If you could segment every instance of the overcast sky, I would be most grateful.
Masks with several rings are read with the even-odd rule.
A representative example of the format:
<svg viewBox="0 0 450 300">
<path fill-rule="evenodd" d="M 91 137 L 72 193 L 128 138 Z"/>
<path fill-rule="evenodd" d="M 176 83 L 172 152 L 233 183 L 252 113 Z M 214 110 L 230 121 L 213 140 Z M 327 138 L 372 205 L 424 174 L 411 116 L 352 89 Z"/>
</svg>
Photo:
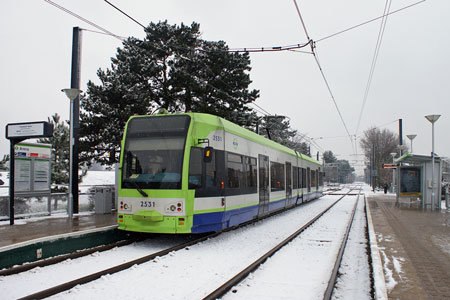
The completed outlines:
<svg viewBox="0 0 450 300">
<path fill-rule="evenodd" d="M 448 32 L 450 28 L 450 0 L 428 0 L 415 6 L 389 16 L 369 94 L 358 131 L 357 126 L 381 21 L 377 21 L 316 43 L 316 49 L 323 70 L 349 132 L 358 135 L 371 126 L 377 126 L 398 132 L 398 119 L 403 119 L 403 131 L 407 142 L 406 134 L 418 134 L 413 145 L 415 153 L 429 155 L 431 151 L 431 125 L 423 116 L 430 114 L 442 114 L 435 126 L 435 151 L 442 156 L 450 156 L 450 139 L 447 131 L 450 127 L 450 58 L 450 40 Z M 76 26 L 92 30 L 96 29 L 42 0 L 2 0 L 0 8 L 0 38 L 1 42 L 0 71 L 1 101 L 0 126 L 4 129 L 8 123 L 42 121 L 56 113 L 69 120 L 69 101 L 60 89 L 70 87 L 72 28 Z M 199 22 L 205 40 L 224 40 L 230 48 L 283 46 L 307 42 L 293 0 L 229 0 L 225 1 L 207 0 L 168 0 L 162 1 L 110 0 L 117 6 L 145 25 L 167 19 L 172 24 Z M 291 52 L 251 53 L 251 70 L 252 88 L 259 89 L 261 96 L 256 103 L 272 114 L 284 115 L 290 117 L 292 127 L 316 140 L 322 149 L 333 151 L 339 159 L 354 160 L 352 145 L 312 54 Z M 387 0 L 296 0 L 311 39 L 317 41 L 332 34 L 382 15 Z M 52 0 L 58 4 L 120 36 L 144 37 L 143 29 L 101 0 Z M 98 81 L 95 70 L 110 67 L 110 57 L 114 56 L 121 42 L 110 36 L 84 31 L 82 51 L 82 89 L 86 90 L 87 80 Z M 392 0 L 391 11 L 414 3 L 419 0 Z M 3 135 L 0 139 L 0 155 L 9 153 L 9 142 Z"/>
</svg>

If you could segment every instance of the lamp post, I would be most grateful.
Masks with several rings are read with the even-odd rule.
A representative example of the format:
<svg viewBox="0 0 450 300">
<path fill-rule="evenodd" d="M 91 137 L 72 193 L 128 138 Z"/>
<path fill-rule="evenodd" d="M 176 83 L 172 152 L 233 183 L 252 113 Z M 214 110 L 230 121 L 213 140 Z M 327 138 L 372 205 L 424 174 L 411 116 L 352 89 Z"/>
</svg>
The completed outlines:
<svg viewBox="0 0 450 300">
<path fill-rule="evenodd" d="M 391 192 L 394 193 L 395 179 L 395 170 L 393 167 L 392 172 L 392 181 Z M 389 154 L 392 156 L 392 161 L 394 165 L 394 160 L 397 154 L 398 153 L 393 152 Z"/>
<path fill-rule="evenodd" d="M 434 141 L 434 123 L 439 119 L 441 115 L 428 115 L 424 117 L 432 124 L 432 150 L 431 154 L 432 162 L 432 170 L 431 189 L 431 198 L 432 210 L 434 210 L 435 203 L 435 199 L 434 176 L 435 178 L 434 170 L 435 164 Z M 439 207 L 440 209 L 440 205 L 438 205 Z"/>
<path fill-rule="evenodd" d="M 64 89 L 62 90 L 69 99 L 70 101 L 70 122 L 69 145 L 69 150 L 70 154 L 69 161 L 69 193 L 68 210 L 68 214 L 71 219 L 73 215 L 73 194 L 72 190 L 73 182 L 73 167 L 74 155 L 78 155 L 78 153 L 73 153 L 75 152 L 73 147 L 74 145 L 74 101 L 79 95 L 82 91 L 79 89 L 69 88 L 71 89 Z"/>
<path fill-rule="evenodd" d="M 409 134 L 411 135 L 407 135 L 407 137 L 410 141 L 411 145 L 411 153 L 413 153 L 413 139 L 418 135 L 414 134 Z"/>
</svg>

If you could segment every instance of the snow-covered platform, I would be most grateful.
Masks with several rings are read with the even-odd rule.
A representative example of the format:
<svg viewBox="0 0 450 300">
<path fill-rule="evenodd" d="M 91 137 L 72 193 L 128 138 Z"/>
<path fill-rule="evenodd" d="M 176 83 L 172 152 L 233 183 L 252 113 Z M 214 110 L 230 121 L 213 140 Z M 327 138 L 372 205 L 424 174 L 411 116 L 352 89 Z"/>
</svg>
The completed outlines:
<svg viewBox="0 0 450 300">
<path fill-rule="evenodd" d="M 69 253 L 80 249 L 94 247 L 102 244 L 106 244 L 123 237 L 117 230 L 117 216 L 114 212 L 113 214 L 87 214 L 75 215 L 72 219 L 66 216 L 37 218 L 18 220 L 12 226 L 7 222 L 0 222 L 0 269 L 15 264 L 20 264 L 24 262 L 30 262 L 52 256 Z"/>
<path fill-rule="evenodd" d="M 381 257 L 388 295 L 389 299 L 449 299 L 450 291 L 450 214 L 444 210 L 439 212 L 423 211 L 417 203 L 408 201 L 396 204 L 395 195 L 367 192 L 366 195 L 369 205 L 375 233 Z"/>
</svg>

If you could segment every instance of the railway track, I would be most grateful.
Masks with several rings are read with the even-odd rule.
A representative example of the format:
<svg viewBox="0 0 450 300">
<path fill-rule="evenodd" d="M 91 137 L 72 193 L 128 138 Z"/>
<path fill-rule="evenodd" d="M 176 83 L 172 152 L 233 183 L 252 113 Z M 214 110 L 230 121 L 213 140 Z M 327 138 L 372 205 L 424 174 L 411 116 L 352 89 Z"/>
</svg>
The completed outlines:
<svg viewBox="0 0 450 300">
<path fill-rule="evenodd" d="M 41 299 L 49 297 L 68 290 L 78 285 L 85 284 L 96 280 L 105 275 L 109 275 L 131 268 L 132 266 L 141 264 L 150 261 L 154 259 L 168 254 L 204 241 L 208 239 L 216 236 L 220 234 L 218 231 L 214 233 L 202 236 L 199 238 L 159 251 L 115 266 L 68 282 L 43 290 L 24 297 L 18 299 L 26 300 L 31 299 Z"/>
<path fill-rule="evenodd" d="M 125 246 L 145 239 L 142 236 L 138 237 L 136 237 L 106 245 L 80 250 L 73 253 L 62 255 L 57 256 L 39 261 L 34 262 L 30 263 L 26 263 L 22 265 L 15 266 L 1 270 L 0 271 L 0 276 L 5 276 L 17 274 L 28 271 L 35 268 L 40 268 L 50 266 L 64 261 L 69 259 L 73 259 L 80 258 L 85 256 L 90 255 L 96 252 L 101 252 L 106 251 L 112 249 L 116 247 L 120 247 Z"/>
<path fill-rule="evenodd" d="M 215 233 L 213 234 L 204 236 L 199 239 L 192 240 L 177 246 L 142 257 L 101 271 L 61 284 L 21 298 L 19 299 L 39 299 L 51 296 L 68 290 L 75 286 L 82 284 L 88 283 L 97 279 L 105 275 L 110 275 L 132 267 L 132 266 L 153 260 L 158 257 L 163 257 L 163 256 L 181 249 L 186 248 L 221 234 L 222 233 Z M 346 194 L 351 194 L 351 189 L 350 191 Z M 309 222 L 308 226 L 314 222 Z M 344 198 L 346 196 L 342 196 L 340 199 Z M 234 228 L 230 230 L 237 229 Z M 334 202 L 337 203 L 338 201 Z M 241 277 L 244 278 L 245 276 Z"/>
<path fill-rule="evenodd" d="M 256 270 L 272 256 L 295 239 L 313 224 L 317 221 L 338 203 L 347 196 L 352 195 L 358 195 L 352 210 L 344 236 L 342 240 L 336 260 L 326 289 L 323 298 L 327 300 L 331 299 L 338 275 L 338 272 L 341 265 L 342 259 L 357 207 L 361 190 L 357 193 L 352 193 L 352 188 L 346 193 L 341 195 L 341 197 L 299 229 L 281 242 L 247 267 L 204 298 L 202 300 L 209 300 L 218 299 L 224 296 L 230 291 L 237 292 L 233 288 L 239 284 L 253 272 Z"/>
</svg>

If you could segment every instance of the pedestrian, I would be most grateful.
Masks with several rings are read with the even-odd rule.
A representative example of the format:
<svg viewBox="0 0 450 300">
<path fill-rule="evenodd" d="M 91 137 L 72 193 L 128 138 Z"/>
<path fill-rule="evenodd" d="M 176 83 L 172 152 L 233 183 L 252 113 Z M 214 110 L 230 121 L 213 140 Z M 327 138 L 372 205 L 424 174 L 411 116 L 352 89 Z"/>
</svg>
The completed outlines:
<svg viewBox="0 0 450 300">
<path fill-rule="evenodd" d="M 386 194 L 388 189 L 388 185 L 386 182 L 383 186 L 384 190 L 384 194 Z"/>
</svg>

